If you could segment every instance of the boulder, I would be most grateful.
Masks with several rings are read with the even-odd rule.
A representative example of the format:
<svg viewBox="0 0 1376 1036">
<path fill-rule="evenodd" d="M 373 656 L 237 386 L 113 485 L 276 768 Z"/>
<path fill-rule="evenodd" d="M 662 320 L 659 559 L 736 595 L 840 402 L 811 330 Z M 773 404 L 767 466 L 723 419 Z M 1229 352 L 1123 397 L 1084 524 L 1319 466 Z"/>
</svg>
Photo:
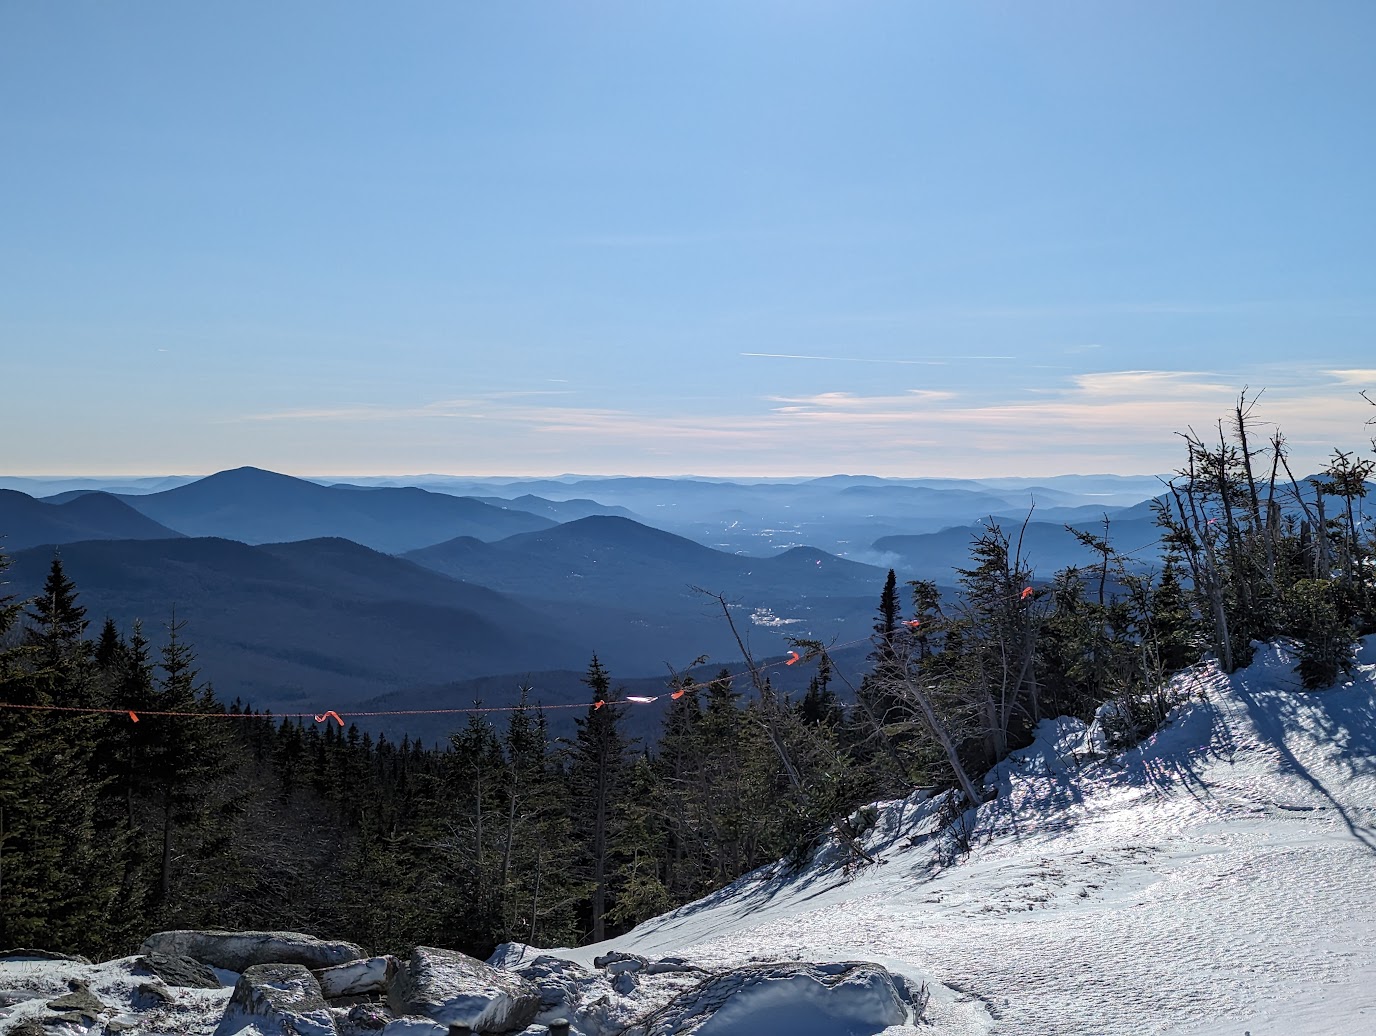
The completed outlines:
<svg viewBox="0 0 1376 1036">
<path fill-rule="evenodd" d="M 909 1023 L 921 1010 L 910 1000 L 911 988 L 881 966 L 867 961 L 823 964 L 787 963 L 753 965 L 717 975 L 675 998 L 658 1011 L 625 1030 L 622 1036 L 731 1036 L 738 1033 L 791 1032 L 877 1032 L 889 1026 Z"/>
<path fill-rule="evenodd" d="M 646 975 L 677 974 L 706 974 L 705 970 L 690 963 L 685 959 L 680 957 L 667 957 L 657 961 L 648 963 L 644 970 Z"/>
<path fill-rule="evenodd" d="M 366 957 L 364 950 L 355 944 L 341 941 L 324 941 L 302 933 L 249 931 L 243 932 L 182 930 L 157 933 L 145 940 L 139 952 L 146 956 L 153 953 L 189 957 L 215 968 L 238 972 L 259 964 L 294 964 L 315 969 L 329 967 Z"/>
<path fill-rule="evenodd" d="M 253 1036 L 265 1030 L 295 1036 L 339 1036 L 316 979 L 309 969 L 299 964 L 260 964 L 245 969 L 236 984 L 228 1006 L 214 1036 Z"/>
<path fill-rule="evenodd" d="M 222 988 L 223 984 L 208 966 L 191 957 L 150 952 L 136 958 L 133 964 L 134 971 L 155 977 L 167 985 L 191 988 L 214 989 Z"/>
<path fill-rule="evenodd" d="M 398 963 L 395 957 L 388 955 L 358 960 L 328 968 L 319 969 L 314 972 L 326 999 L 331 999 L 376 994 L 385 995 L 396 972 Z"/>
<path fill-rule="evenodd" d="M 495 969 L 481 961 L 452 950 L 416 946 L 406 966 L 395 971 L 389 990 L 389 1004 L 395 1015 L 423 1015 L 445 1026 L 457 1023 L 467 1024 L 476 1033 L 503 1033 L 519 1031 L 532 1021 L 540 1009 L 540 997 L 535 987 L 517 975 Z"/>
<path fill-rule="evenodd" d="M 535 987 L 539 998 L 541 1011 L 549 1011 L 564 1005 L 573 1005 L 578 1002 L 580 990 L 592 976 L 591 972 L 578 963 L 550 955 L 539 955 L 525 960 L 511 969 L 517 975 Z"/>
<path fill-rule="evenodd" d="M 345 1019 L 341 1024 L 341 1036 L 369 1036 L 383 1032 L 391 1019 L 389 1013 L 379 1005 L 355 1005 L 349 1010 Z"/>
<path fill-rule="evenodd" d="M 140 983 L 131 997 L 131 1002 L 133 1007 L 140 1010 L 154 1010 L 175 1002 L 176 997 L 161 980 L 155 978 L 151 981 Z"/>
<path fill-rule="evenodd" d="M 617 951 L 611 952 L 594 958 L 594 966 L 605 970 L 609 975 L 613 976 L 625 973 L 639 971 L 645 968 L 648 962 L 644 956 Z"/>
<path fill-rule="evenodd" d="M 68 983 L 72 991 L 47 1002 L 47 1008 L 58 1013 L 65 1020 L 80 1022 L 85 1019 L 86 1024 L 94 1024 L 99 1015 L 110 1010 L 101 1000 L 91 993 L 86 983 L 81 980 L 73 980 Z"/>
</svg>

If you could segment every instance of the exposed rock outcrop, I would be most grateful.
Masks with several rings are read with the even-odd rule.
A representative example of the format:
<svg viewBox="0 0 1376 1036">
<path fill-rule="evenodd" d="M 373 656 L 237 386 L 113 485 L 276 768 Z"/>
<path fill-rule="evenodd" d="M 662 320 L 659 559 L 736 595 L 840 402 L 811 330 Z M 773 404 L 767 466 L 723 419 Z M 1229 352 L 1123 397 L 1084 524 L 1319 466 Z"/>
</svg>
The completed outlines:
<svg viewBox="0 0 1376 1036">
<path fill-rule="evenodd" d="M 259 964 L 296 964 L 312 969 L 320 969 L 361 959 L 367 956 L 361 947 L 349 942 L 321 940 L 303 933 L 254 931 L 244 932 L 181 930 L 157 933 L 145 940 L 139 952 L 145 956 L 152 953 L 190 957 L 212 967 L 238 972 Z"/>
<path fill-rule="evenodd" d="M 374 994 L 386 995 L 390 984 L 397 971 L 398 963 L 395 957 L 388 955 L 357 960 L 315 971 L 324 996 L 328 1000 Z"/>
<path fill-rule="evenodd" d="M 624 1036 L 724 1036 L 748 1032 L 819 1031 L 818 1019 L 834 1019 L 836 1032 L 847 1032 L 864 1025 L 869 1032 L 908 1022 L 920 1009 L 907 985 L 879 965 L 864 961 L 823 964 L 783 963 L 753 965 L 722 974 L 677 997 L 654 1015 L 625 1030 Z"/>
<path fill-rule="evenodd" d="M 154 976 L 167 985 L 191 988 L 218 989 L 224 985 L 209 967 L 193 957 L 152 952 L 139 956 L 134 962 L 134 972 Z"/>
<path fill-rule="evenodd" d="M 534 1019 L 540 1008 L 540 996 L 535 987 L 516 974 L 499 970 L 456 951 L 416 946 L 405 966 L 397 969 L 389 988 L 389 1004 L 396 1015 L 423 1015 L 445 1026 L 457 1023 L 467 1024 L 476 1033 L 506 1033 L 522 1030 Z"/>
<path fill-rule="evenodd" d="M 300 964 L 266 964 L 249 966 L 242 974 L 237 982 L 229 1004 L 214 1036 L 255 1036 L 265 1031 L 292 1036 L 339 1036 L 338 1030 L 324 1000 L 319 983 L 310 970 Z"/>
</svg>

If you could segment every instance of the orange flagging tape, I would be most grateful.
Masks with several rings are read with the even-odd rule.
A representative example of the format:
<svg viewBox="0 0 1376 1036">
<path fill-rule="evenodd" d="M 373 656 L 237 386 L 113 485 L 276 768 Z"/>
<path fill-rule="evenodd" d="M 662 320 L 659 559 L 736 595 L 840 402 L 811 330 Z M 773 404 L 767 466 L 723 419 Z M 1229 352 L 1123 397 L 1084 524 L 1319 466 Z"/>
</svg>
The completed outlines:
<svg viewBox="0 0 1376 1036">
<path fill-rule="evenodd" d="M 315 722 L 323 722 L 332 716 L 338 723 L 341 728 L 345 725 L 338 712 L 331 710 L 319 715 L 314 715 Z"/>
</svg>

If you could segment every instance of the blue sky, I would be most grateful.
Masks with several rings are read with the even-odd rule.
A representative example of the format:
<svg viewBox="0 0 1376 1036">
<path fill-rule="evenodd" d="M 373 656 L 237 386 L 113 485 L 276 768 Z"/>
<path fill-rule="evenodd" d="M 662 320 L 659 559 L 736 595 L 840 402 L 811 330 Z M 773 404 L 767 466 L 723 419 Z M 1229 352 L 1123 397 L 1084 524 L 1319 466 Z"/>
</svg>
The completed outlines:
<svg viewBox="0 0 1376 1036">
<path fill-rule="evenodd" d="M 988 475 L 1166 471 L 1181 462 L 1177 430 L 1210 427 L 1245 386 L 1266 391 L 1258 412 L 1288 433 L 1301 467 L 1335 447 L 1369 448 L 1362 388 L 1376 389 L 1374 5 L 1367 2 L 1034 2 L 352 3 L 0 2 L 0 430 L 6 474 L 199 473 L 248 463 L 294 473 L 603 473 Z"/>
</svg>

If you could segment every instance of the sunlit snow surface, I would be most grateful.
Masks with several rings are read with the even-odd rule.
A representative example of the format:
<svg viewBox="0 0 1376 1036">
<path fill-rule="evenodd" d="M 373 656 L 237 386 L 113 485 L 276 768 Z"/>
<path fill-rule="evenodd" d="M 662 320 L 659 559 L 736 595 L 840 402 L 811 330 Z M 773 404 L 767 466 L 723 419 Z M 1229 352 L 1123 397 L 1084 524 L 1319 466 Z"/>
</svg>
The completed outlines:
<svg viewBox="0 0 1376 1036">
<path fill-rule="evenodd" d="M 1097 763 L 1072 756 L 1082 728 L 1044 723 L 1039 740 L 993 772 L 1002 794 L 975 814 L 969 855 L 935 832 L 933 803 L 914 800 L 886 805 L 867 845 L 886 862 L 848 877 L 839 867 L 817 867 L 790 877 L 765 868 L 724 891 L 596 947 L 561 952 L 585 961 L 614 947 L 654 957 L 677 953 L 714 970 L 750 960 L 875 960 L 932 987 L 930 1026 L 889 1028 L 885 1033 L 978 1033 L 1098 1036 L 1211 1033 L 1292 1036 L 1376 1034 L 1376 640 L 1368 638 L 1352 681 L 1316 694 L 1300 690 L 1291 655 L 1277 645 L 1259 645 L 1253 666 L 1227 677 L 1205 665 L 1181 677 L 1192 696 L 1160 733 L 1116 759 Z"/>
</svg>

